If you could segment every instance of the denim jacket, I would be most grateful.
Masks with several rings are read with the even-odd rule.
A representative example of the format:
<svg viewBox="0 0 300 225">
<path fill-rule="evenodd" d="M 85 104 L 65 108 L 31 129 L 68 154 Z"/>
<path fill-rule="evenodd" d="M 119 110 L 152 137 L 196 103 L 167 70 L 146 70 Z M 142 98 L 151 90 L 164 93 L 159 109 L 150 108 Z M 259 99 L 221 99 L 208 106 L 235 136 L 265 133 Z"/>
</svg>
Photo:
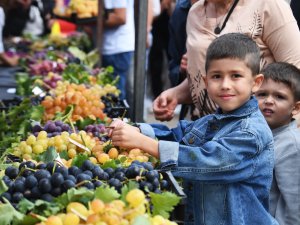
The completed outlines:
<svg viewBox="0 0 300 225">
<path fill-rule="evenodd" d="M 185 212 L 185 225 L 265 225 L 278 224 L 268 212 L 269 193 L 271 185 L 274 162 L 273 142 L 272 133 L 259 109 L 256 98 L 252 96 L 249 101 L 239 108 L 227 114 L 222 114 L 219 108 L 215 114 L 208 115 L 192 122 L 180 121 L 177 127 L 170 129 L 163 125 L 155 124 L 150 125 L 141 124 L 140 129 L 145 135 L 158 138 L 160 158 L 163 168 L 170 169 L 174 175 L 184 179 L 184 190 L 187 195 L 187 202 Z"/>
</svg>

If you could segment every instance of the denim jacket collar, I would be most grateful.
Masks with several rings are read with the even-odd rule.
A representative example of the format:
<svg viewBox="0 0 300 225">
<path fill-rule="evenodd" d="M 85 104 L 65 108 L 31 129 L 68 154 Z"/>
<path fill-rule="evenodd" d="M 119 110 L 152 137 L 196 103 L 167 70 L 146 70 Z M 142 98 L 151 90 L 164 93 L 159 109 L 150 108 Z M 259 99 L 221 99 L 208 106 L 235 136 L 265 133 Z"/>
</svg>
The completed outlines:
<svg viewBox="0 0 300 225">
<path fill-rule="evenodd" d="M 258 109 L 258 103 L 255 97 L 254 96 L 250 96 L 252 97 L 243 105 L 237 109 L 232 111 L 229 113 L 224 114 L 220 108 L 219 107 L 214 115 L 217 120 L 221 120 L 227 118 L 235 117 L 235 118 L 248 116 L 249 115 Z"/>
</svg>

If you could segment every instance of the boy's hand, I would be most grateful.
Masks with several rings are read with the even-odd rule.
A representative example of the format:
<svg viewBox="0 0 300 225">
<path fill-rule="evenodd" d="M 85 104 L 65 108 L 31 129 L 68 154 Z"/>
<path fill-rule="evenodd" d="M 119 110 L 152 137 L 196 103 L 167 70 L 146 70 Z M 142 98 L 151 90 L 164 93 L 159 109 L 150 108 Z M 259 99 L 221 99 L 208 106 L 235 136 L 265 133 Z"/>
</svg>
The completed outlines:
<svg viewBox="0 0 300 225">
<path fill-rule="evenodd" d="M 143 135 L 140 133 L 138 128 L 130 125 L 120 120 L 116 120 L 110 125 L 114 127 L 110 133 L 110 138 L 111 136 L 112 143 L 114 146 L 118 146 L 124 148 L 130 149 L 135 148 L 142 148 L 141 144 L 143 139 Z"/>
</svg>

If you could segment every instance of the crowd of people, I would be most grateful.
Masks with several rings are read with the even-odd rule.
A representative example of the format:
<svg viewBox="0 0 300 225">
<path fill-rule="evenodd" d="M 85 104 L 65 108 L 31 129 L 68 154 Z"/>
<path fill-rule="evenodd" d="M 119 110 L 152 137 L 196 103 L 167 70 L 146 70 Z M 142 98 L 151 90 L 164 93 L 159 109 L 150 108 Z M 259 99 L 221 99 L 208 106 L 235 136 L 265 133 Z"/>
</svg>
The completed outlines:
<svg viewBox="0 0 300 225">
<path fill-rule="evenodd" d="M 111 126 L 115 127 L 110 133 L 114 145 L 126 148 L 139 148 L 160 159 L 162 169 L 172 170 L 174 175 L 183 179 L 184 190 L 188 199 L 185 209 L 185 224 L 198 225 L 234 224 L 289 225 L 300 224 L 300 80 L 300 17 L 300 8 L 299 1 L 271 0 L 149 0 L 147 31 L 147 69 L 152 84 L 153 110 L 156 120 L 167 121 L 174 119 L 174 112 L 177 105 L 182 105 L 192 110 L 189 119 L 181 120 L 175 128 L 169 128 L 161 124 L 147 124 L 143 123 L 133 126 L 116 119 Z M 115 75 L 120 77 L 119 87 L 122 99 L 129 99 L 132 94 L 130 75 L 135 44 L 134 0 L 104 0 L 106 15 L 104 22 L 102 53 L 102 66 L 114 66 Z M 5 57 L 2 37 L 19 36 L 27 32 L 38 36 L 48 32 L 51 25 L 51 9 L 55 1 L 27 0 L 13 0 L 0 9 L 0 60 L 9 65 L 16 65 L 18 59 Z M 164 90 L 162 79 L 164 59 L 168 64 L 168 74 L 172 88 Z M 184 112 L 180 118 L 187 118 Z"/>
</svg>

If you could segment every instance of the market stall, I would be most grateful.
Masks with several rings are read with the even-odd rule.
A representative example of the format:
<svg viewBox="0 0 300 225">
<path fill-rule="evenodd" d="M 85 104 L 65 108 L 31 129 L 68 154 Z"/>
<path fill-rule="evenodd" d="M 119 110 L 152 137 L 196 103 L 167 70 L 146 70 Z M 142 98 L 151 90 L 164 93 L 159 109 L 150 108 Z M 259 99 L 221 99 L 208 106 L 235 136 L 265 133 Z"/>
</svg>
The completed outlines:
<svg viewBox="0 0 300 225">
<path fill-rule="evenodd" d="M 109 129 L 113 129 L 109 125 L 113 118 L 120 118 L 130 123 L 142 120 L 144 88 L 145 58 L 145 34 L 137 31 L 135 66 L 135 102 L 133 106 L 119 99 L 119 91 L 115 85 L 118 79 L 112 76 L 113 67 L 99 68 L 99 56 L 98 51 L 93 50 L 85 34 L 76 32 L 66 36 L 52 35 L 40 38 L 25 37 L 11 43 L 9 54 L 18 54 L 22 56 L 18 70 L 14 71 L 13 82 L 10 87 L 15 88 L 17 98 L 1 99 L 0 135 L 0 216 L 0 224 L 4 225 L 17 224 L 62 225 L 91 224 L 103 225 L 124 224 L 158 224 L 181 224 L 181 220 L 175 210 L 184 204 L 185 195 L 178 182 L 171 173 L 159 170 L 159 160 L 145 153 L 140 149 L 124 149 L 113 145 L 108 135 Z M 137 30 L 145 28 L 146 18 L 142 15 L 148 1 L 137 3 L 138 17 Z M 127 113 L 130 107 L 134 107 L 135 118 L 129 118 Z"/>
</svg>

